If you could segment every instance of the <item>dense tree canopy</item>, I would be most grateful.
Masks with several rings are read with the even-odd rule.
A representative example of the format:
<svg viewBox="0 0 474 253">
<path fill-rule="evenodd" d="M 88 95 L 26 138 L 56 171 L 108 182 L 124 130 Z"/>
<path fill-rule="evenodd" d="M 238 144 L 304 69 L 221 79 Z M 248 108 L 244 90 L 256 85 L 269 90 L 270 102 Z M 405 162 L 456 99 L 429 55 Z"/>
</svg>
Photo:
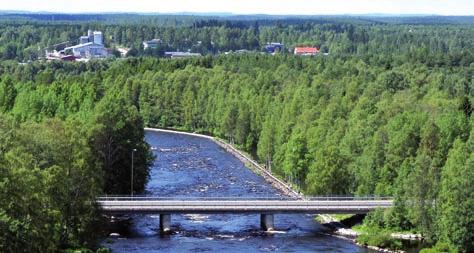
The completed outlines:
<svg viewBox="0 0 474 253">
<path fill-rule="evenodd" d="M 6 60 L 17 59 L 25 62 L 45 56 L 45 50 L 62 49 L 67 45 L 77 44 L 80 36 L 87 34 L 87 29 L 102 30 L 106 46 L 111 48 L 124 47 L 130 48 L 129 56 L 163 56 L 165 51 L 190 51 L 208 55 L 221 54 L 228 51 L 244 50 L 261 51 L 266 44 L 272 42 L 280 42 L 286 45 L 282 53 L 287 53 L 297 46 L 305 45 L 318 47 L 324 52 L 334 54 L 367 56 L 367 53 L 374 54 L 388 66 L 392 63 L 393 53 L 410 55 L 406 58 L 412 61 L 421 61 L 430 66 L 437 65 L 463 65 L 471 63 L 474 58 L 472 51 L 474 33 L 472 29 L 473 17 L 437 17 L 438 22 L 428 18 L 415 19 L 411 18 L 372 18 L 344 17 L 270 18 L 263 16 L 217 18 L 184 16 L 99 15 L 95 17 L 88 15 L 37 15 L 32 17 L 28 15 L 0 15 L 0 59 Z M 156 39 L 162 40 L 157 48 L 144 50 L 142 41 Z"/>
<path fill-rule="evenodd" d="M 473 250 L 473 146 L 472 115 L 474 87 L 473 25 L 381 24 L 328 22 L 313 23 L 289 21 L 276 24 L 255 25 L 244 22 L 242 26 L 210 21 L 191 25 L 164 26 L 98 23 L 93 27 L 114 35 L 105 42 L 139 47 L 141 40 L 159 37 L 176 49 L 185 48 L 199 40 L 211 52 L 242 48 L 259 49 L 266 41 L 283 41 L 289 45 L 307 43 L 318 45 L 331 55 L 311 57 L 299 57 L 286 54 L 272 56 L 259 54 L 209 56 L 191 59 L 174 60 L 151 57 L 96 61 L 86 63 L 34 62 L 26 64 L 6 60 L 0 64 L 0 234 L 0 250 L 54 251 L 61 247 L 88 243 L 96 209 L 86 201 L 102 193 L 130 193 L 131 151 L 136 148 L 135 192 L 141 192 L 147 179 L 151 156 L 143 139 L 143 126 L 171 127 L 209 133 L 226 139 L 252 154 L 280 177 L 294 184 L 309 195 L 387 195 L 395 197 L 396 206 L 382 214 L 368 217 L 376 226 L 419 231 L 431 240 L 445 242 L 466 253 Z M 1 43 L 3 59 L 25 59 L 27 45 L 50 46 L 46 38 L 73 39 L 92 26 L 80 22 L 76 24 L 8 23 L 0 24 L 0 42 L 14 41 L 12 45 Z M 20 247 L 24 241 L 35 242 L 24 249 Z"/>
</svg>

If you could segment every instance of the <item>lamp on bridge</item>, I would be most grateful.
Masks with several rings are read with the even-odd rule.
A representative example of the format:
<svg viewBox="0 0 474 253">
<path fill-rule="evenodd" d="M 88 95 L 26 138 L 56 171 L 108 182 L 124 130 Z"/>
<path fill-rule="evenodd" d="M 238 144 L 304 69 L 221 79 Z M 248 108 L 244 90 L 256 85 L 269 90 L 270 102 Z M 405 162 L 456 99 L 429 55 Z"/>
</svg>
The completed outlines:
<svg viewBox="0 0 474 253">
<path fill-rule="evenodd" d="M 133 198 L 133 184 L 134 168 L 134 153 L 138 150 L 136 149 L 132 149 L 132 155 L 131 170 L 131 195 Z"/>
</svg>

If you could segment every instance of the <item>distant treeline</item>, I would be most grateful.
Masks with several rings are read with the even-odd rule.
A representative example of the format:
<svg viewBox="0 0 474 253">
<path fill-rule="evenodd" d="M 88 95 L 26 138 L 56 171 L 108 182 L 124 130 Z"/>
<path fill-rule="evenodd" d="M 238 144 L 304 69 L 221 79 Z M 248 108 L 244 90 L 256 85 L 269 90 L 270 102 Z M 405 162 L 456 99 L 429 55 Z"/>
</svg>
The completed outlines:
<svg viewBox="0 0 474 253">
<path fill-rule="evenodd" d="M 43 56 L 46 49 L 62 49 L 57 47 L 58 43 L 67 42 L 71 45 L 78 43 L 79 36 L 86 34 L 88 29 L 103 30 L 106 45 L 111 48 L 122 47 L 130 47 L 129 56 L 163 56 L 165 51 L 189 51 L 204 54 L 216 54 L 243 49 L 259 51 L 269 42 L 280 42 L 285 44 L 287 50 L 299 45 L 320 47 L 322 52 L 338 55 L 354 54 L 358 55 L 377 54 L 383 57 L 393 54 L 411 54 L 421 58 L 429 53 L 430 57 L 442 58 L 446 55 L 461 54 L 472 54 L 474 31 L 472 24 L 459 25 L 455 21 L 464 24 L 463 20 L 471 20 L 471 17 L 409 17 L 414 20 L 426 20 L 426 23 L 419 21 L 408 24 L 395 22 L 396 18 L 346 17 L 277 18 L 259 19 L 259 15 L 255 17 L 238 16 L 227 19 L 219 17 L 208 18 L 197 16 L 147 16 L 127 14 L 113 15 L 98 15 L 96 20 L 94 15 L 62 15 L 76 17 L 85 21 L 38 21 L 28 18 L 24 20 L 17 18 L 0 19 L 0 58 L 4 60 L 15 60 L 22 61 L 35 60 Z M 163 42 L 154 50 L 143 50 L 142 41 L 159 38 Z M 41 17 L 55 16 L 53 14 L 25 14 L 20 17 L 36 16 Z M 433 24 L 434 19 L 441 21 Z"/>
<path fill-rule="evenodd" d="M 242 15 L 227 13 L 213 13 L 203 14 L 193 13 L 171 14 L 162 14 L 150 13 L 146 14 L 128 13 L 82 14 L 47 13 L 21 12 L 0 12 L 0 20 L 21 21 L 74 22 L 86 22 L 97 21 L 109 23 L 143 23 L 175 26 L 176 24 L 185 25 L 190 25 L 195 22 L 211 20 L 215 20 L 224 23 L 240 23 L 242 24 L 258 22 L 262 25 L 276 25 L 277 23 L 294 24 L 305 22 L 311 22 L 315 24 L 328 23 L 341 23 L 341 22 L 365 24 L 384 23 L 409 24 L 474 24 L 474 16 L 450 16 L 428 15 L 403 15 L 399 16 L 393 15 L 302 15 L 268 15 L 262 14 L 246 15 Z"/>
</svg>

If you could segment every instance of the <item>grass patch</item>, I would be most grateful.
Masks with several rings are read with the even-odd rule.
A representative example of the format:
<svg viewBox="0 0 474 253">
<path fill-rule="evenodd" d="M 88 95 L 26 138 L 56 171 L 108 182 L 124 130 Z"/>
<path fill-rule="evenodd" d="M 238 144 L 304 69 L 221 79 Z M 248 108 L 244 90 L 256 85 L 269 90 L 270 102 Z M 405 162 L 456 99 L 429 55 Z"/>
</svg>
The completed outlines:
<svg viewBox="0 0 474 253">
<path fill-rule="evenodd" d="M 457 252 L 455 247 L 447 243 L 438 242 L 436 245 L 430 248 L 425 248 L 420 251 L 420 253 L 455 253 Z"/>
<path fill-rule="evenodd" d="M 333 214 L 329 215 L 325 215 L 331 217 L 332 220 L 338 222 L 340 222 L 350 218 L 354 216 L 353 214 Z M 315 218 L 316 221 L 320 223 L 326 223 L 327 221 L 319 215 L 318 214 Z"/>
<path fill-rule="evenodd" d="M 320 215 L 316 215 L 315 218 L 315 220 L 319 223 L 324 223 L 325 222 L 321 216 Z"/>
<path fill-rule="evenodd" d="M 402 249 L 403 245 L 401 240 L 392 238 L 390 233 L 392 232 L 381 229 L 371 229 L 365 233 L 360 234 L 356 239 L 357 242 L 363 245 L 367 245 L 374 246 L 381 248 L 385 248 L 389 249 L 396 250 Z"/>
<path fill-rule="evenodd" d="M 357 232 L 362 233 L 369 233 L 373 230 L 381 230 L 387 232 L 391 234 L 393 233 L 408 234 L 417 234 L 418 232 L 419 231 L 411 230 L 406 230 L 391 228 L 380 228 L 368 226 L 368 225 L 363 223 L 354 226 L 350 229 L 352 229 Z"/>
<path fill-rule="evenodd" d="M 353 214 L 335 214 L 330 216 L 332 217 L 332 218 L 340 222 L 345 220 L 348 219 L 352 218 L 355 215 Z"/>
<path fill-rule="evenodd" d="M 351 228 L 353 230 L 359 233 L 369 233 L 367 232 L 371 229 L 364 224 L 358 224 L 360 225 L 356 225 Z"/>
</svg>

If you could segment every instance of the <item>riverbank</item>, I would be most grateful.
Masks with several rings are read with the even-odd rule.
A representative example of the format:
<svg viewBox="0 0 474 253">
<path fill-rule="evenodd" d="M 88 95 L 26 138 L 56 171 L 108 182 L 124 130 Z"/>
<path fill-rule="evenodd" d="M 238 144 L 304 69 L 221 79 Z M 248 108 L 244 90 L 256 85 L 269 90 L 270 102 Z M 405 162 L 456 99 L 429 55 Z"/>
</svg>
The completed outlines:
<svg viewBox="0 0 474 253">
<path fill-rule="evenodd" d="M 261 176 L 274 187 L 287 196 L 292 198 L 303 199 L 304 195 L 294 190 L 291 185 L 286 183 L 278 178 L 269 171 L 264 168 L 250 157 L 239 150 L 232 145 L 218 138 L 212 136 L 195 133 L 191 133 L 177 130 L 154 128 L 145 128 L 145 130 L 149 131 L 169 133 L 181 134 L 203 138 L 209 139 L 224 149 L 228 152 L 233 155 L 246 165 L 256 173 Z"/>
<path fill-rule="evenodd" d="M 395 253 L 405 253 L 401 250 L 393 250 L 379 247 L 371 245 L 364 244 L 357 241 L 357 237 L 361 235 L 361 233 L 354 230 L 350 228 L 348 228 L 339 221 L 341 220 L 336 219 L 331 215 L 322 214 L 317 216 L 316 220 L 322 224 L 332 229 L 331 233 L 340 238 L 343 238 L 350 241 L 359 246 L 380 252 Z"/>
<path fill-rule="evenodd" d="M 171 217 L 172 235 L 162 235 L 159 229 L 160 223 L 159 215 L 155 214 L 138 215 L 129 214 L 130 221 L 116 224 L 107 231 L 110 236 L 103 239 L 102 245 L 109 248 L 114 252 L 134 252 L 139 253 L 150 252 L 270 252 L 294 252 L 309 253 L 313 252 L 330 253 L 334 252 L 347 253 L 369 253 L 373 251 L 359 247 L 350 241 L 325 233 L 325 228 L 314 220 L 312 215 L 287 213 L 275 216 L 275 222 L 279 231 L 272 233 L 261 231 L 261 216 L 256 213 L 243 214 L 217 213 L 215 214 L 176 214 Z M 145 140 L 152 147 L 156 158 L 150 170 L 149 179 L 145 187 L 145 195 L 150 196 L 168 198 L 279 198 L 284 197 L 280 191 L 274 187 L 235 156 L 207 138 L 199 138 L 189 135 L 161 132 L 145 131 Z"/>
<path fill-rule="evenodd" d="M 368 228 L 362 225 L 346 225 L 348 220 L 350 220 L 356 216 L 348 215 L 333 215 L 321 214 L 315 219 L 320 223 L 332 229 L 332 233 L 334 234 L 348 239 L 360 246 L 381 252 L 387 252 L 400 253 L 406 251 L 391 249 L 387 246 L 383 247 L 378 247 L 371 244 L 386 244 L 394 246 L 401 246 L 401 244 L 412 245 L 421 242 L 424 238 L 419 234 L 415 234 L 407 232 L 395 232 L 387 230 L 379 229 L 374 233 L 374 228 Z M 359 224 L 352 221 L 351 224 Z M 414 243 L 405 243 L 411 241 Z"/>
<path fill-rule="evenodd" d="M 249 156 L 223 140 L 207 135 L 195 133 L 191 133 L 177 130 L 153 128 L 144 128 L 148 131 L 167 133 L 187 135 L 206 139 L 210 140 L 237 158 L 248 167 L 282 193 L 290 197 L 301 199 L 305 198 L 303 194 L 297 192 L 288 184 L 279 179 L 275 176 L 271 174 L 271 172 L 265 169 Z M 359 243 L 354 239 L 361 234 L 358 232 L 346 227 L 332 216 L 321 214 L 319 220 L 321 224 L 325 225 L 331 229 L 330 234 L 336 237 L 345 239 L 350 241 L 358 246 L 381 252 L 393 252 L 399 253 L 404 251 L 395 251 L 362 244 Z M 331 224 L 330 227 L 326 225 Z"/>
</svg>

